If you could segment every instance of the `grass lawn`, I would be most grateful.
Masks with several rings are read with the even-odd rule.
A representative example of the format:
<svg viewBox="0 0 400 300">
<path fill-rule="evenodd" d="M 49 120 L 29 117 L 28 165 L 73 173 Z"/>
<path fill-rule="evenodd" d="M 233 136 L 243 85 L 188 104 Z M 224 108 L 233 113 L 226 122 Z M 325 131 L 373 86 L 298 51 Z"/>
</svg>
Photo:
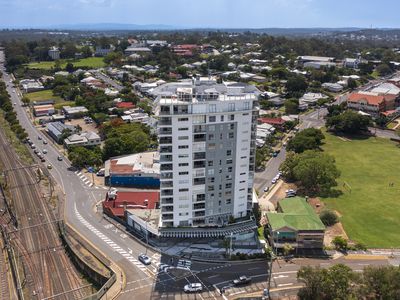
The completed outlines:
<svg viewBox="0 0 400 300">
<path fill-rule="evenodd" d="M 89 68 L 98 68 L 103 67 L 106 65 L 105 64 L 102 57 L 87 57 L 89 58 L 85 58 L 76 60 L 60 60 L 61 64 L 61 68 L 65 68 L 66 64 L 70 62 L 77 68 L 82 68 L 86 67 Z M 54 61 L 45 61 L 41 62 L 33 62 L 28 64 L 27 67 L 31 69 L 38 69 L 49 70 L 54 67 L 55 63 Z"/>
<path fill-rule="evenodd" d="M 51 99 L 55 100 L 56 103 L 64 101 L 61 97 L 53 95 L 53 94 L 52 90 L 44 90 L 40 91 L 28 93 L 26 95 L 30 100 L 31 102 L 36 101 L 42 101 Z"/>
<path fill-rule="evenodd" d="M 369 247 L 380 247 L 385 248 L 400 247 L 400 164 L 400 149 L 396 147 L 394 142 L 381 138 L 358 139 L 347 141 L 326 133 L 326 139 L 323 148 L 325 152 L 334 156 L 338 168 L 341 172 L 341 176 L 338 181 L 338 188 L 344 193 L 338 197 L 323 199 L 327 206 L 338 211 L 342 215 L 341 220 L 350 239 L 363 243 Z M 391 182 L 395 183 L 393 187 L 388 187 Z"/>
</svg>

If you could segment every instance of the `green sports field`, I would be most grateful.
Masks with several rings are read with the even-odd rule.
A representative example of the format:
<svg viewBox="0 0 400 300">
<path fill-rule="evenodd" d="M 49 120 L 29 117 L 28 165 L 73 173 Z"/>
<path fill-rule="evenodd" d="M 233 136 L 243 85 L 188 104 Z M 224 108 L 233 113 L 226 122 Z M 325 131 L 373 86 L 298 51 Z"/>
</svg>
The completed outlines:
<svg viewBox="0 0 400 300">
<path fill-rule="evenodd" d="M 346 140 L 326 133 L 326 143 L 323 147 L 325 152 L 335 157 L 337 166 L 341 173 L 338 188 L 344 193 L 337 198 L 331 198 L 323 199 L 327 206 L 338 211 L 342 215 L 341 220 L 350 239 L 363 243 L 370 247 L 388 248 L 400 246 L 400 150 L 395 143 L 386 139 L 375 138 Z"/>
<path fill-rule="evenodd" d="M 103 67 L 106 65 L 105 64 L 102 57 L 87 57 L 89 58 L 85 58 L 76 60 L 60 60 L 61 66 L 61 68 L 65 68 L 66 64 L 70 61 L 74 66 L 76 68 L 98 68 Z M 55 63 L 54 61 L 45 61 L 41 62 L 34 62 L 27 64 L 27 67 L 31 69 L 36 69 L 49 70 L 54 67 Z"/>
</svg>

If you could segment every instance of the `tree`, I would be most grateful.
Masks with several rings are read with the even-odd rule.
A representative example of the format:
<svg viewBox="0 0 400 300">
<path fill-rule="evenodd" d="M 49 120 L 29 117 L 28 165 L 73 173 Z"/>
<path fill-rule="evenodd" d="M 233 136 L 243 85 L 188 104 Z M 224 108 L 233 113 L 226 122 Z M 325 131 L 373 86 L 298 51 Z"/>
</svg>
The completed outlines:
<svg viewBox="0 0 400 300">
<path fill-rule="evenodd" d="M 367 131 L 369 126 L 371 122 L 371 118 L 369 116 L 365 116 L 357 113 L 353 111 L 348 110 L 338 115 L 327 118 L 326 123 L 327 127 L 331 130 L 340 133 L 351 134 L 355 134 Z"/>
<path fill-rule="evenodd" d="M 378 65 L 376 68 L 376 70 L 380 76 L 385 76 L 391 73 L 392 73 L 392 71 L 390 67 L 389 66 L 389 65 L 383 63 L 383 64 Z"/>
<path fill-rule="evenodd" d="M 120 52 L 109 52 L 103 59 L 105 63 L 109 65 L 113 65 L 117 64 L 122 60 L 123 56 L 124 55 Z"/>
<path fill-rule="evenodd" d="M 72 73 L 74 70 L 74 65 L 72 63 L 68 62 L 65 67 L 65 70 L 70 73 Z"/>
<path fill-rule="evenodd" d="M 319 216 L 322 222 L 325 226 L 331 226 L 337 223 L 338 222 L 338 218 L 337 214 L 333 211 L 329 210 L 323 210 L 320 214 L 320 216 Z"/>
<path fill-rule="evenodd" d="M 357 88 L 357 81 L 351 78 L 348 78 L 347 83 L 348 88 L 352 90 L 356 88 Z"/>
<path fill-rule="evenodd" d="M 348 243 L 347 240 L 340 236 L 336 236 L 332 241 L 332 243 L 335 247 L 338 250 L 342 251 L 346 251 L 348 247 Z"/>
<path fill-rule="evenodd" d="M 23 96 L 21 100 L 24 106 L 26 106 L 30 104 L 30 99 L 28 97 L 24 96 Z"/>
<path fill-rule="evenodd" d="M 400 299 L 400 268 L 392 266 L 372 267 L 369 266 L 365 268 L 362 276 L 365 287 L 367 290 L 367 294 L 370 299 Z"/>
<path fill-rule="evenodd" d="M 294 76 L 291 76 L 287 81 L 286 85 L 286 89 L 289 94 L 298 93 L 304 93 L 306 90 L 308 86 L 308 85 L 304 76 L 298 75 Z"/>
<path fill-rule="evenodd" d="M 295 248 L 291 245 L 287 243 L 286 242 L 283 246 L 283 254 L 284 256 L 288 256 L 294 249 Z"/>
<path fill-rule="evenodd" d="M 297 153 L 301 153 L 305 151 L 306 150 L 310 150 L 317 149 L 322 145 L 322 141 L 325 137 L 320 129 L 310 128 L 308 128 L 302 131 L 301 131 L 295 135 L 295 137 L 290 140 L 287 146 L 288 151 L 293 151 Z"/>
<path fill-rule="evenodd" d="M 296 99 L 292 98 L 285 101 L 284 104 L 286 114 L 297 114 L 298 112 L 299 103 L 298 99 Z"/>
<path fill-rule="evenodd" d="M 289 152 L 281 167 L 282 175 L 289 180 L 296 181 L 301 188 L 309 195 L 322 195 L 329 194 L 332 188 L 337 185 L 336 179 L 339 177 L 340 173 L 336 167 L 334 158 L 331 156 L 319 151 L 311 150 L 306 150 L 305 152 L 298 154 L 291 152 Z"/>
<path fill-rule="evenodd" d="M 358 299 L 357 294 L 358 290 L 353 287 L 360 282 L 359 276 L 347 266 L 342 264 L 337 264 L 327 269 L 323 269 L 319 267 L 314 268 L 309 266 L 301 267 L 297 274 L 297 278 L 304 283 L 304 287 L 300 289 L 298 295 L 300 299 L 309 300 L 321 300 L 325 299 L 329 300 L 344 299 Z"/>
<path fill-rule="evenodd" d="M 381 127 L 385 127 L 387 125 L 385 124 L 389 122 L 389 120 L 386 116 L 382 115 L 381 115 L 375 119 L 375 122 L 377 126 Z"/>
</svg>

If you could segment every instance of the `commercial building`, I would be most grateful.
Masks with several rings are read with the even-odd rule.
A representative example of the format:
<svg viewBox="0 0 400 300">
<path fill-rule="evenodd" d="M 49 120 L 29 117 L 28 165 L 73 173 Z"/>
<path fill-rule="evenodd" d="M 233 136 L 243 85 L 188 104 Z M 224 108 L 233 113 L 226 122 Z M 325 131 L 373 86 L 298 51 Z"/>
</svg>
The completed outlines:
<svg viewBox="0 0 400 300">
<path fill-rule="evenodd" d="M 251 214 L 252 192 L 255 162 L 256 132 L 256 124 L 258 112 L 258 100 L 260 92 L 252 85 L 241 83 L 217 83 L 215 78 L 208 77 L 203 78 L 199 78 L 173 83 L 168 83 L 156 88 L 152 92 L 156 105 L 156 114 L 159 118 L 158 127 L 159 147 L 160 155 L 161 227 L 166 228 L 182 226 L 226 226 L 230 218 L 249 218 Z M 177 227 L 172 236 L 186 236 Z M 191 230 L 186 230 L 188 237 Z"/>
<path fill-rule="evenodd" d="M 33 113 L 35 117 L 48 116 L 50 116 L 55 113 L 55 110 L 53 105 L 51 104 L 45 104 L 43 105 L 37 105 L 33 106 Z"/>
<path fill-rule="evenodd" d="M 347 107 L 354 110 L 363 112 L 375 117 L 379 116 L 379 114 L 387 110 L 386 107 L 386 103 L 385 96 L 379 95 L 377 93 L 365 92 L 354 93 L 350 94 L 347 100 Z"/>
<path fill-rule="evenodd" d="M 80 132 L 82 133 L 73 134 L 70 136 L 64 139 L 64 144 L 68 149 L 72 146 L 80 146 L 84 147 L 100 145 L 101 143 L 101 139 L 99 135 L 94 132 Z"/>
<path fill-rule="evenodd" d="M 88 109 L 86 107 L 82 106 L 77 106 L 73 107 L 69 106 L 63 106 L 62 108 L 64 115 L 68 118 L 79 118 L 84 116 L 88 113 Z"/>
<path fill-rule="evenodd" d="M 278 249 L 282 249 L 286 243 L 297 249 L 322 249 L 324 237 L 325 227 L 318 216 L 304 198 L 298 197 L 281 199 L 278 203 L 277 213 L 267 212 L 267 218 L 268 222 L 267 226 L 269 233 L 269 241 L 273 248 Z"/>
<path fill-rule="evenodd" d="M 60 50 L 56 47 L 51 47 L 48 51 L 48 55 L 52 60 L 56 60 L 60 59 Z"/>
<path fill-rule="evenodd" d="M 148 188 L 160 188 L 160 173 L 159 154 L 157 150 L 152 152 L 145 152 L 121 157 L 111 158 L 105 162 L 105 184 L 110 186 L 117 187 Z"/>
<path fill-rule="evenodd" d="M 23 91 L 26 93 L 42 90 L 44 89 L 44 87 L 42 83 L 34 79 L 22 79 L 24 80 L 20 80 L 20 85 Z"/>
<path fill-rule="evenodd" d="M 71 125 L 67 125 L 59 121 L 55 122 L 51 122 L 46 124 L 48 134 L 58 143 L 61 143 L 61 138 L 66 129 L 72 131 L 70 132 L 75 132 L 75 127 Z"/>
</svg>

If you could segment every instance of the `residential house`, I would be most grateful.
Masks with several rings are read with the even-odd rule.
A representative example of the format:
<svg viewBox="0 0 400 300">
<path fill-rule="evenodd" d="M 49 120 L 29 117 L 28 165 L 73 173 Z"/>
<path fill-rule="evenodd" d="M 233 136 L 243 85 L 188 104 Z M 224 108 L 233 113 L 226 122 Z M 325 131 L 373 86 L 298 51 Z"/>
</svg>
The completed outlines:
<svg viewBox="0 0 400 300">
<path fill-rule="evenodd" d="M 291 198 L 286 198 L 279 201 L 276 213 L 268 212 L 266 214 L 268 222 L 267 226 L 270 245 L 278 251 L 278 250 L 283 248 L 286 243 L 290 245 L 297 250 L 305 249 L 322 250 L 325 230 L 325 227 L 312 207 L 304 198 L 298 197 Z"/>
<path fill-rule="evenodd" d="M 266 117 L 262 117 L 258 118 L 258 124 L 268 124 L 273 125 L 273 126 L 278 128 L 282 128 L 285 122 L 281 117 L 272 118 Z"/>
<path fill-rule="evenodd" d="M 32 79 L 22 79 L 24 80 L 20 80 L 20 85 L 22 89 L 25 93 L 42 90 L 44 89 L 44 87 L 42 83 L 36 80 Z"/>
<path fill-rule="evenodd" d="M 100 145 L 101 144 L 101 140 L 99 135 L 94 132 L 83 132 L 79 133 L 73 134 L 65 139 L 64 140 L 64 144 L 68 149 L 72 146 L 83 146 L 83 147 Z"/>
<path fill-rule="evenodd" d="M 332 92 L 339 92 L 343 90 L 343 86 L 337 83 L 331 83 L 325 82 L 327 83 L 323 83 L 322 86 L 323 88 L 328 90 Z"/>
<path fill-rule="evenodd" d="M 305 93 L 299 100 L 299 105 L 305 105 L 309 106 L 316 105 L 318 100 L 321 99 L 326 99 L 327 97 L 327 96 L 321 93 Z"/>
</svg>

